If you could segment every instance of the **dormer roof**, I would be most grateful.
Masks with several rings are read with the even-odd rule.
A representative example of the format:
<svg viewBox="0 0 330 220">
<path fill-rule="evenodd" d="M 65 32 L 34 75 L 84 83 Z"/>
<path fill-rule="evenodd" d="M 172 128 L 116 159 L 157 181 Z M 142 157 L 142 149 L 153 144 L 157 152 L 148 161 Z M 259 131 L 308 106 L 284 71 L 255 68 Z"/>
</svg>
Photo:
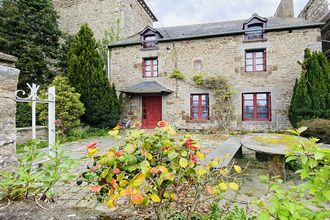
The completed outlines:
<svg viewBox="0 0 330 220">
<path fill-rule="evenodd" d="M 244 26 L 247 24 L 248 24 L 255 19 L 261 20 L 259 21 L 263 23 L 269 22 L 268 21 L 268 19 L 266 18 L 264 18 L 260 16 L 256 13 L 253 13 L 253 15 L 243 23 L 243 27 Z"/>
</svg>

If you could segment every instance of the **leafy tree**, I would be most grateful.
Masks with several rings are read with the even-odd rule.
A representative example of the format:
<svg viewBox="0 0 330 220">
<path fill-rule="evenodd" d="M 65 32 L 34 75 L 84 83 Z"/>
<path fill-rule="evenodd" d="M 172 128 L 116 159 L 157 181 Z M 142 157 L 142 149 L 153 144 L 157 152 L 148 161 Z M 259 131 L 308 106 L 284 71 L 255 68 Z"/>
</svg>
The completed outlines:
<svg viewBox="0 0 330 220">
<path fill-rule="evenodd" d="M 301 63 L 302 69 L 301 78 L 296 80 L 289 110 L 289 118 L 293 126 L 296 126 L 298 122 L 304 119 L 317 118 L 329 118 L 330 116 L 330 66 L 326 58 L 323 53 L 319 52 L 315 52 L 311 53 L 309 49 L 305 49 L 304 61 Z"/>
<path fill-rule="evenodd" d="M 56 76 L 50 86 L 55 86 L 56 92 L 56 106 L 55 104 L 56 112 L 56 118 L 62 122 L 60 127 L 64 133 L 70 128 L 75 127 L 80 125 L 80 118 L 84 113 L 85 109 L 83 104 L 80 100 L 80 93 L 75 92 L 75 88 L 71 87 L 69 81 L 66 77 L 62 76 Z M 38 105 L 40 111 L 38 119 L 41 121 L 47 121 L 48 112 L 47 109 L 47 105 Z"/>
<path fill-rule="evenodd" d="M 21 70 L 20 74 L 18 87 L 26 90 L 26 83 L 36 83 L 42 85 L 48 84 L 54 75 L 54 71 L 51 71 L 49 67 L 54 63 L 50 62 L 52 58 L 56 58 L 56 54 L 59 43 L 60 32 L 57 21 L 57 15 L 53 7 L 53 4 L 51 0 L 3 0 L 0 4 L 0 51 L 13 55 L 19 58 L 16 67 Z"/>
<path fill-rule="evenodd" d="M 75 37 L 69 50 L 68 59 L 68 71 L 67 75 L 71 83 L 81 95 L 81 99 L 87 109 L 82 119 L 83 121 L 90 125 L 98 127 L 112 127 L 117 123 L 120 117 L 122 107 L 121 104 L 122 101 L 117 97 L 115 86 L 109 84 L 104 67 L 104 63 L 102 58 L 98 51 L 98 45 L 91 30 L 85 23 Z"/>
</svg>

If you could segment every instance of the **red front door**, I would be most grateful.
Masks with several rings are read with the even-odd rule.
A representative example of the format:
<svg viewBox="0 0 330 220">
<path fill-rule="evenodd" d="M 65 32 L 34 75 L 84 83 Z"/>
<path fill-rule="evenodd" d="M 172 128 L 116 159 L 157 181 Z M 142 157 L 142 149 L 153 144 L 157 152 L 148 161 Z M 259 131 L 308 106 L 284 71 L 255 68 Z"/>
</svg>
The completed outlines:
<svg viewBox="0 0 330 220">
<path fill-rule="evenodd" d="M 143 96 L 142 99 L 142 128 L 149 129 L 153 129 L 157 126 L 157 122 L 162 120 L 162 97 L 160 96 Z"/>
</svg>

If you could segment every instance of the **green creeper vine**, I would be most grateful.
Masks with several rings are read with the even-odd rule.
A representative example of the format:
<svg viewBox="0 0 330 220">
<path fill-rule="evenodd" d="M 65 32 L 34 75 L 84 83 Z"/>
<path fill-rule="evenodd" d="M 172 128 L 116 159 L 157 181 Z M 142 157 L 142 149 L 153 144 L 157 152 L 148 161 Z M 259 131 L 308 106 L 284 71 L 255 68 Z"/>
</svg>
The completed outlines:
<svg viewBox="0 0 330 220">
<path fill-rule="evenodd" d="M 214 99 L 215 101 L 213 107 L 212 107 L 214 115 L 219 125 L 223 130 L 228 131 L 230 127 L 230 124 L 234 116 L 234 109 L 232 97 L 233 93 L 230 86 L 228 82 L 224 77 L 220 76 L 209 76 L 205 73 L 199 73 L 194 76 L 192 80 L 196 85 L 205 89 L 213 90 L 214 94 Z"/>
</svg>

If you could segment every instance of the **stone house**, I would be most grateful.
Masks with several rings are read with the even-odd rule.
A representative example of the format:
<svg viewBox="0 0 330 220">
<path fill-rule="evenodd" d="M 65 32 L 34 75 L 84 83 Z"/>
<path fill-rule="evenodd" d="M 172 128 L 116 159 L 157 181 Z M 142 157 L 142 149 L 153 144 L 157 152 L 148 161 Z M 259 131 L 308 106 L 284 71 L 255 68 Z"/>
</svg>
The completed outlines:
<svg viewBox="0 0 330 220">
<path fill-rule="evenodd" d="M 70 34 L 75 34 L 80 28 L 82 24 L 87 23 L 93 31 L 96 38 L 101 39 L 104 35 L 105 31 L 112 31 L 110 30 L 118 31 L 120 39 L 132 36 L 148 25 L 151 25 L 153 21 L 157 21 L 157 19 L 144 0 L 53 0 L 54 7 L 59 16 L 59 23 L 61 30 L 62 30 Z"/>
<path fill-rule="evenodd" d="M 196 129 L 217 128 L 218 124 L 215 119 L 212 107 L 215 105 L 213 91 L 199 88 L 191 80 L 196 73 L 204 72 L 210 75 L 220 75 L 226 78 L 234 91 L 233 100 L 235 116 L 231 124 L 231 130 L 282 130 L 290 127 L 287 114 L 295 79 L 300 76 L 301 67 L 296 62 L 303 59 L 305 47 L 315 50 L 321 50 L 320 31 L 321 23 L 309 21 L 293 17 L 293 1 L 282 0 L 274 17 L 265 18 L 254 13 L 249 19 L 221 22 L 160 28 L 155 28 L 148 26 L 137 34 L 124 40 L 109 45 L 111 52 L 111 81 L 115 83 L 118 90 L 125 92 L 127 96 L 124 118 L 142 121 L 142 128 L 154 128 L 159 120 L 166 120 L 181 129 Z M 169 78 L 170 73 L 175 69 L 179 70 L 186 76 L 184 81 Z"/>
<path fill-rule="evenodd" d="M 329 4 L 328 0 L 309 0 L 304 8 L 300 13 L 298 17 L 307 20 L 318 22 L 324 22 L 324 24 L 321 28 L 322 48 L 323 52 L 327 57 L 330 62 L 330 15 Z"/>
</svg>

